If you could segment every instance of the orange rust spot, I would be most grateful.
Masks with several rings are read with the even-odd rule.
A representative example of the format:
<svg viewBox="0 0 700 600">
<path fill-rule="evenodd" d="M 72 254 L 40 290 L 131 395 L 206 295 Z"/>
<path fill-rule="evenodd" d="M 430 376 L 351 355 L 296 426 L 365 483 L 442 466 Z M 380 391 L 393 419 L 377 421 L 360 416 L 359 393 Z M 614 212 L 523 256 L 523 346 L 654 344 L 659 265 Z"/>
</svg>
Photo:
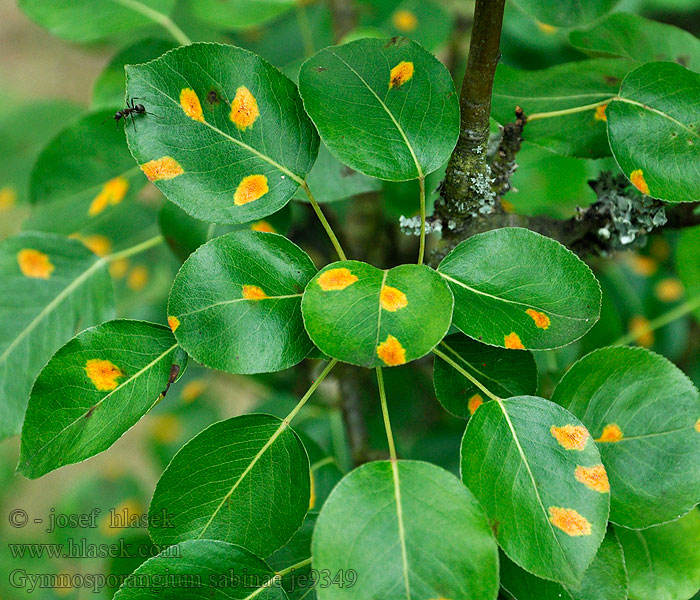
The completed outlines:
<svg viewBox="0 0 700 600">
<path fill-rule="evenodd" d="M 128 270 L 130 264 L 128 258 L 121 258 L 111 262 L 109 266 L 109 271 L 111 276 L 116 279 L 119 279 L 125 276 Z"/>
<path fill-rule="evenodd" d="M 398 88 L 413 78 L 414 70 L 414 66 L 412 62 L 402 61 L 393 68 L 390 73 L 390 77 L 389 88 Z"/>
<path fill-rule="evenodd" d="M 17 254 L 17 259 L 19 267 L 24 276 L 32 278 L 45 279 L 49 279 L 55 268 L 49 259 L 48 255 L 35 249 L 22 249 Z"/>
<path fill-rule="evenodd" d="M 15 191 L 12 187 L 7 186 L 0 189 L 0 211 L 4 211 L 8 210 L 13 207 L 16 203 L 17 199 L 17 195 Z"/>
<path fill-rule="evenodd" d="M 664 302 L 673 302 L 678 300 L 683 296 L 684 288 L 680 280 L 673 278 L 667 278 L 658 282 L 655 286 L 655 293 L 658 299 Z"/>
<path fill-rule="evenodd" d="M 184 173 L 184 171 L 180 164 L 173 158 L 168 155 L 159 159 L 150 161 L 140 166 L 141 169 L 151 182 L 162 180 L 167 180 L 172 179 Z"/>
<path fill-rule="evenodd" d="M 244 86 L 240 86 L 237 90 L 231 106 L 230 120 L 236 125 L 239 130 L 243 131 L 251 127 L 259 116 L 259 108 L 256 100 L 248 88 Z"/>
<path fill-rule="evenodd" d="M 358 278 L 347 268 L 337 268 L 326 271 L 319 276 L 316 282 L 323 291 L 337 291 L 342 290 L 358 281 Z"/>
<path fill-rule="evenodd" d="M 557 28 L 553 26 L 536 20 L 536 24 L 539 30 L 544 33 L 550 35 L 557 31 Z"/>
<path fill-rule="evenodd" d="M 574 509 L 563 508 L 552 506 L 548 508 L 550 522 L 570 536 L 584 536 L 591 535 L 592 529 L 589 521 Z"/>
<path fill-rule="evenodd" d="M 393 335 L 388 335 L 385 341 L 381 343 L 377 347 L 377 354 L 384 363 L 389 366 L 395 366 L 403 364 L 407 361 L 405 357 L 406 352 L 400 342 Z"/>
<path fill-rule="evenodd" d="M 583 450 L 589 437 L 589 433 L 585 427 L 576 425 L 567 425 L 561 427 L 551 426 L 550 432 L 560 445 L 567 450 Z"/>
<path fill-rule="evenodd" d="M 548 329 L 550 325 L 550 318 L 545 314 L 536 310 L 532 309 L 527 309 L 526 312 L 534 321 L 537 328 L 544 329 Z"/>
<path fill-rule="evenodd" d="M 110 391 L 115 389 L 118 384 L 117 379 L 125 375 L 118 367 L 108 360 L 102 359 L 89 359 L 86 363 L 85 370 L 87 375 L 98 391 Z"/>
<path fill-rule="evenodd" d="M 186 403 L 191 403 L 203 394 L 206 389 L 206 384 L 200 379 L 196 379 L 189 382 L 183 386 L 180 398 Z"/>
<path fill-rule="evenodd" d="M 412 32 L 418 27 L 418 18 L 413 12 L 406 10 L 396 10 L 392 16 L 392 22 L 395 28 L 403 32 Z"/>
<path fill-rule="evenodd" d="M 79 240 L 90 250 L 95 254 L 102 257 L 110 253 L 112 246 L 110 240 L 105 236 L 97 234 L 85 237 L 84 237 L 77 233 L 69 236 L 70 238 Z"/>
<path fill-rule="evenodd" d="M 180 97 L 180 103 L 185 114 L 194 120 L 204 123 L 205 121 L 200 101 L 196 93 L 191 88 L 185 88 L 181 90 Z"/>
<path fill-rule="evenodd" d="M 136 265 L 131 271 L 127 279 L 127 286 L 134 291 L 140 291 L 145 287 L 148 281 L 148 269 L 142 265 Z"/>
<path fill-rule="evenodd" d="M 485 402 L 480 394 L 475 394 L 468 400 L 467 407 L 470 415 L 473 415 L 478 408 Z"/>
<path fill-rule="evenodd" d="M 259 300 L 263 299 L 268 298 L 267 294 L 259 287 L 254 285 L 242 285 L 242 295 L 244 299 L 251 300 Z"/>
<path fill-rule="evenodd" d="M 393 312 L 406 307 L 408 303 L 406 295 L 401 291 L 396 288 L 389 286 L 384 286 L 380 293 L 380 303 L 382 308 L 388 311 Z"/>
<path fill-rule="evenodd" d="M 519 336 L 515 332 L 511 332 L 510 334 L 504 336 L 504 344 L 505 348 L 512 349 L 525 349 L 525 348 L 521 341 Z"/>
<path fill-rule="evenodd" d="M 600 464 L 591 467 L 577 466 L 575 472 L 575 476 L 578 481 L 594 491 L 601 493 L 606 493 L 610 492 L 610 487 L 608 478 L 604 465 Z"/>
<path fill-rule="evenodd" d="M 600 437 L 595 440 L 596 442 L 605 443 L 614 443 L 618 442 L 623 439 L 623 432 L 617 424 L 607 424 L 604 428 L 602 433 Z"/>
<path fill-rule="evenodd" d="M 176 442 L 180 437 L 182 433 L 182 425 L 181 421 L 176 415 L 169 414 L 158 415 L 153 417 L 152 426 L 152 435 L 155 440 L 163 444 L 170 444 Z"/>
<path fill-rule="evenodd" d="M 642 169 L 635 169 L 630 175 L 630 181 L 641 193 L 645 194 L 649 194 L 649 189 L 648 185 L 645 180 Z"/>
<path fill-rule="evenodd" d="M 238 206 L 257 200 L 266 194 L 269 190 L 267 177 L 263 175 L 250 175 L 243 178 L 236 189 L 234 196 L 234 204 Z"/>
<path fill-rule="evenodd" d="M 700 418 L 695 424 L 695 428 L 698 433 L 700 433 Z"/>
<path fill-rule="evenodd" d="M 607 121 L 606 111 L 607 105 L 607 104 L 603 104 L 603 105 L 598 106 L 595 111 L 594 116 L 595 120 L 602 121 Z"/>
<path fill-rule="evenodd" d="M 262 220 L 251 224 L 250 228 L 254 231 L 263 232 L 276 233 L 275 229 L 268 221 Z"/>
<path fill-rule="evenodd" d="M 167 319 L 168 324 L 172 332 L 175 332 L 180 325 L 181 323 L 179 319 L 177 317 L 173 316 L 168 316 Z"/>
<path fill-rule="evenodd" d="M 649 320 L 645 317 L 641 315 L 636 315 L 631 318 L 629 322 L 629 332 L 635 335 L 635 340 L 640 346 L 649 347 L 653 345 L 655 337 L 653 331 L 648 328 L 649 324 Z"/>
<path fill-rule="evenodd" d="M 314 508 L 316 501 L 315 484 L 312 470 L 309 474 L 310 476 L 310 500 L 308 510 L 312 510 Z"/>
<path fill-rule="evenodd" d="M 129 188 L 129 183 L 127 179 L 121 176 L 118 176 L 106 182 L 99 193 L 95 197 L 92 201 L 88 210 L 88 216 L 94 216 L 101 213 L 109 205 L 114 205 L 118 204 L 123 200 L 127 193 Z"/>
</svg>

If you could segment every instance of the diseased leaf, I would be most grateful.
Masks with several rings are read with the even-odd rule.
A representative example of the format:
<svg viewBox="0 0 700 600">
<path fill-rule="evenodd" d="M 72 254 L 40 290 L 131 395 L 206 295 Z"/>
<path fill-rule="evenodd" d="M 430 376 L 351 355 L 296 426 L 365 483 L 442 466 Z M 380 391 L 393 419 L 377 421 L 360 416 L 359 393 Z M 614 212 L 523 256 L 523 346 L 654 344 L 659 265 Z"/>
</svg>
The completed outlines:
<svg viewBox="0 0 700 600">
<path fill-rule="evenodd" d="M 326 266 L 307 285 L 302 301 L 302 312 L 306 329 L 313 341 L 320 350 L 333 358 L 356 365 L 368 367 L 400 365 L 424 356 L 443 338 L 450 326 L 453 301 L 449 288 L 434 270 L 424 265 L 401 265 L 388 270 L 382 270 L 366 263 L 355 261 L 339 261 Z"/>
<path fill-rule="evenodd" d="M 697 201 L 700 197 L 697 186 L 700 179 L 700 75 L 677 64 L 666 62 L 646 63 L 628 74 L 623 81 L 618 98 L 606 108 L 610 146 L 620 169 L 641 192 L 669 202 Z"/>
<path fill-rule="evenodd" d="M 51 355 L 74 335 L 76 331 L 111 318 L 114 309 L 111 284 L 106 262 L 98 258 L 79 242 L 51 234 L 23 233 L 0 242 L 0 373 L 0 439 L 19 433 L 32 383 Z"/>
<path fill-rule="evenodd" d="M 457 96 L 450 74 L 438 60 L 416 43 L 404 38 L 385 40 L 367 38 L 339 46 L 326 48 L 305 62 L 300 71 L 299 84 L 305 108 L 313 120 L 330 152 L 346 165 L 370 176 L 396 181 L 415 179 L 438 169 L 448 158 L 455 146 L 459 132 L 459 109 Z"/>
<path fill-rule="evenodd" d="M 579 586 L 605 535 L 610 499 L 610 486 L 597 449 L 587 430 L 576 417 L 559 406 L 542 398 L 531 396 L 520 396 L 515 398 L 484 403 L 469 420 L 461 447 L 461 473 L 464 483 L 474 494 L 486 512 L 499 544 L 511 560 L 537 576 L 559 582 L 567 586 Z"/>
<path fill-rule="evenodd" d="M 277 211 L 288 202 L 311 169 L 317 154 L 319 140 L 312 123 L 306 115 L 294 84 L 263 59 L 243 49 L 219 44 L 199 43 L 176 49 L 149 63 L 127 66 L 127 96 L 140 98 L 149 114 L 139 116 L 136 126 L 127 124 L 127 136 L 132 154 L 148 177 L 171 200 L 196 218 L 215 223 L 241 223 L 261 218 Z"/>
<path fill-rule="evenodd" d="M 472 236 L 461 243 L 443 259 L 437 270 L 447 281 L 455 296 L 454 325 L 469 336 L 485 343 L 513 349 L 531 349 L 538 350 L 559 347 L 575 341 L 587 332 L 599 318 L 601 299 L 600 286 L 589 268 L 569 250 L 554 240 L 522 228 L 504 228 Z"/>
<path fill-rule="evenodd" d="M 639 531 L 616 527 L 615 530 L 623 548 L 626 567 L 629 575 L 630 589 L 630 598 L 637 600 L 687 600 L 700 589 L 700 513 L 695 508 L 687 515 L 673 522 Z"/>
<path fill-rule="evenodd" d="M 502 124 L 515 121 L 515 106 L 520 106 L 527 115 L 564 110 L 597 103 L 613 97 L 617 94 L 624 76 L 637 65 L 634 61 L 621 59 L 593 59 L 567 63 L 536 71 L 520 70 L 501 64 L 497 68 L 492 101 L 492 116 Z M 589 110 L 527 122 L 522 138 L 559 154 L 584 158 L 597 158 L 611 155 L 607 137 L 605 108 L 593 107 Z"/>
<path fill-rule="evenodd" d="M 277 371 L 293 366 L 305 358 L 313 346 L 305 331 L 300 307 L 304 288 L 317 270 L 306 253 L 284 237 L 276 234 L 241 230 L 213 239 L 193 253 L 180 270 L 173 283 L 168 306 L 168 319 L 179 343 L 197 361 L 207 366 L 233 373 L 256 373 Z"/>
<path fill-rule="evenodd" d="M 152 407 L 171 380 L 171 365 L 175 365 L 177 344 L 172 334 L 166 327 L 141 321 L 115 320 L 84 330 L 56 352 L 42 370 L 33 386 L 24 422 L 18 471 L 30 478 L 34 479 L 62 466 L 82 461 L 108 448 Z M 177 365 L 176 377 L 185 368 L 185 361 Z"/>
<path fill-rule="evenodd" d="M 566 374 L 557 387 L 552 398 L 582 420 L 596 440 L 613 489 L 610 519 L 617 524 L 633 528 L 647 527 L 675 519 L 695 506 L 700 499 L 700 402 L 697 389 L 679 369 L 666 359 L 643 348 L 613 347 L 594 351 L 577 362 Z"/>
<path fill-rule="evenodd" d="M 531 352 L 525 351 L 516 352 L 486 345 L 457 332 L 445 338 L 437 348 L 443 352 L 454 362 L 473 376 L 492 393 L 503 398 L 536 393 L 538 381 L 537 365 Z M 490 399 L 483 392 L 453 366 L 436 355 L 433 376 L 436 396 L 446 410 L 457 417 L 468 418 L 482 403 Z"/>
<path fill-rule="evenodd" d="M 317 588 L 321 600 L 377 598 L 415 600 L 434 598 L 467 598 L 477 600 L 492 600 L 496 596 L 498 585 L 498 562 L 497 549 L 481 508 L 473 496 L 452 474 L 428 463 L 412 461 L 383 461 L 365 464 L 347 475 L 336 487 L 322 509 L 318 519 L 312 542 L 313 568 L 322 573 L 326 568 L 331 573 L 355 571 L 356 583 L 351 587 L 330 586 Z"/>
<path fill-rule="evenodd" d="M 266 559 L 267 563 L 276 570 L 282 570 L 307 560 L 311 558 L 311 549 L 312 537 L 318 517 L 318 513 L 309 513 L 299 529 L 285 546 Z M 311 562 L 305 566 L 294 570 L 282 579 L 282 584 L 290 600 L 315 600 L 317 595 L 313 590 L 318 582 L 318 577 L 313 576 Z M 349 572 L 340 574 L 344 585 L 351 583 L 353 574 Z"/>
<path fill-rule="evenodd" d="M 249 414 L 218 422 L 206 429 L 190 441 L 176 454 L 157 484 L 149 510 L 149 533 L 156 544 L 167 545 L 190 539 L 217 539 L 241 545 L 260 556 L 266 556 L 285 545 L 302 523 L 310 504 L 309 461 L 302 443 L 286 422 L 270 415 Z"/>
<path fill-rule="evenodd" d="M 570 27 L 590 22 L 609 12 L 621 1 L 619 0 L 518 0 L 514 3 L 524 11 L 543 23 L 550 25 L 565 27 Z"/>
</svg>

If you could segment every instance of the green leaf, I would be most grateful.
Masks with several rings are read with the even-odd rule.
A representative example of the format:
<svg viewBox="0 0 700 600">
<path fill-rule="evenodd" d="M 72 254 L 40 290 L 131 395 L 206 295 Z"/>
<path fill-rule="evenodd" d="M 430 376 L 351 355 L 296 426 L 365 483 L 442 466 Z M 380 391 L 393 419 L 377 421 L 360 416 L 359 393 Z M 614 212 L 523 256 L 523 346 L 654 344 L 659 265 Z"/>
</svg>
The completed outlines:
<svg viewBox="0 0 700 600">
<path fill-rule="evenodd" d="M 286 594 L 278 585 L 271 581 L 276 574 L 265 562 L 246 549 L 236 545 L 214 540 L 193 540 L 184 542 L 165 550 L 144 563 L 126 579 L 115 596 L 115 600 L 142 600 L 156 598 L 167 600 L 197 600 L 247 600 L 256 597 L 260 600 L 286 600 Z"/>
<path fill-rule="evenodd" d="M 156 11 L 162 15 L 169 15 L 175 4 L 175 0 L 115 0 L 101 3 L 98 10 L 93 0 L 18 0 L 19 7 L 28 17 L 60 38 L 76 42 L 94 42 L 118 34 L 153 26 L 155 22 L 149 13 Z"/>
<path fill-rule="evenodd" d="M 687 291 L 689 297 L 696 297 L 700 296 L 700 256 L 697 250 L 700 246 L 700 227 L 694 227 L 682 231 L 676 250 L 676 271 L 679 277 Z M 694 313 L 697 319 L 700 319 L 700 307 L 695 309 Z"/>
<path fill-rule="evenodd" d="M 318 513 L 309 513 L 302 525 L 289 542 L 282 548 L 267 558 L 266 562 L 274 569 L 279 571 L 290 567 L 311 558 L 311 549 L 312 537 L 318 517 Z M 310 594 L 320 578 L 312 573 L 312 567 L 310 561 L 308 564 L 291 572 L 282 578 L 282 584 L 290 600 L 316 600 L 317 594 Z M 339 574 L 344 584 L 349 587 L 354 574 L 348 573 Z M 335 583 L 340 583 L 337 579 Z"/>
<path fill-rule="evenodd" d="M 601 301 L 600 286 L 588 266 L 562 245 L 551 239 L 522 228 L 506 228 L 475 235 L 461 243 L 443 259 L 437 270 L 447 280 L 455 296 L 454 325 L 467 335 L 485 343 L 513 349 L 546 349 L 559 347 L 575 341 L 587 332 L 599 318 Z"/>
<path fill-rule="evenodd" d="M 105 450 L 150 410 L 170 381 L 177 345 L 172 334 L 166 327 L 141 321 L 115 320 L 84 330 L 55 353 L 39 375 L 32 389 L 23 426 L 18 471 L 33 479 L 67 464 L 79 462 Z M 185 364 L 178 364 L 178 374 Z"/>
<path fill-rule="evenodd" d="M 389 600 L 424 600 L 430 598 L 495 598 L 498 586 L 498 559 L 496 546 L 481 509 L 472 495 L 453 475 L 432 464 L 413 461 L 383 461 L 365 464 L 352 472 L 338 484 L 321 511 L 312 541 L 313 568 L 320 572 L 327 569 L 332 573 L 354 571 L 357 575 L 355 585 L 347 588 L 332 586 L 320 590 L 322 600 L 382 598 Z"/>
<path fill-rule="evenodd" d="M 587 0 L 583 2 L 579 0 L 516 0 L 515 4 L 524 11 L 543 23 L 556 26 L 570 27 L 590 22 L 609 12 L 618 4 L 621 0 Z"/>
<path fill-rule="evenodd" d="M 126 79 L 124 67 L 128 64 L 138 64 L 152 60 L 160 56 L 175 46 L 173 41 L 156 38 L 142 39 L 126 47 L 115 54 L 94 82 L 92 93 L 92 108 L 100 108 L 125 107 L 125 97 Z"/>
<path fill-rule="evenodd" d="M 579 585 L 605 535 L 610 499 L 608 481 L 597 449 L 588 432 L 578 419 L 561 407 L 542 398 L 531 395 L 485 403 L 470 419 L 462 442 L 461 455 L 461 472 L 464 483 L 475 495 L 485 510 L 501 547 L 512 561 L 535 575 L 571 586 Z"/>
<path fill-rule="evenodd" d="M 492 116 L 501 123 L 515 121 L 515 107 L 520 106 L 527 115 L 564 110 L 592 104 L 614 97 L 618 92 L 624 76 L 636 66 L 634 62 L 621 59 L 593 59 L 562 64 L 536 71 L 514 69 L 506 65 L 498 65 L 493 91 Z M 559 154 L 584 158 L 597 158 L 611 155 L 607 137 L 604 109 L 594 109 L 527 122 L 522 138 Z"/>
<path fill-rule="evenodd" d="M 643 65 L 627 75 L 622 84 L 618 98 L 606 108 L 610 145 L 614 156 L 621 170 L 641 192 L 669 202 L 697 201 L 700 197 L 697 184 L 700 178 L 700 75 L 674 63 L 658 62 Z"/>
<path fill-rule="evenodd" d="M 460 333 L 456 333 L 445 338 L 438 347 L 441 351 L 475 378 L 492 393 L 503 398 L 515 396 L 536 394 L 539 375 L 533 354 L 527 351 L 511 351 L 483 344 Z M 485 401 L 489 400 L 482 391 L 454 367 L 436 355 L 433 376 L 436 396 L 446 410 L 457 417 L 468 418 Z"/>
<path fill-rule="evenodd" d="M 700 513 L 695 509 L 682 518 L 667 524 L 638 531 L 616 526 L 615 530 L 623 548 L 626 567 L 628 572 L 630 585 L 630 598 L 637 600 L 686 600 L 695 594 L 700 588 Z"/>
<path fill-rule="evenodd" d="M 416 43 L 404 38 L 395 38 L 391 40 L 363 39 L 344 45 L 324 49 L 302 65 L 299 82 L 305 108 L 313 120 L 330 152 L 345 164 L 367 175 L 394 181 L 414 179 L 438 169 L 450 155 L 456 143 L 459 132 L 459 104 L 452 79 L 446 68 L 432 55 Z"/>
<path fill-rule="evenodd" d="M 676 62 L 695 71 L 700 71 L 700 40 L 692 34 L 675 26 L 657 22 L 637 15 L 626 13 L 614 13 L 599 22 L 584 30 L 572 31 L 569 37 L 572 45 L 591 55 L 627 58 L 641 62 L 665 60 Z"/>
<path fill-rule="evenodd" d="M 98 258 L 77 241 L 50 234 L 23 233 L 0 242 L 0 280 L 4 283 L 0 288 L 0 439 L 19 433 L 32 383 L 51 355 L 74 335 L 77 330 L 104 321 L 113 315 L 112 289 L 106 262 Z"/>
<path fill-rule="evenodd" d="M 453 299 L 448 287 L 434 270 L 424 265 L 401 265 L 388 270 L 382 270 L 366 263 L 355 261 L 339 261 L 326 266 L 308 284 L 302 300 L 302 311 L 305 326 L 312 340 L 321 351 L 338 360 L 365 367 L 396 366 L 422 357 L 436 346 L 449 329 L 452 313 Z"/>
<path fill-rule="evenodd" d="M 610 519 L 617 524 L 633 528 L 643 528 L 675 519 L 689 510 L 700 500 L 700 400 L 697 390 L 686 376 L 668 360 L 643 348 L 613 347 L 598 350 L 585 356 L 570 369 L 556 388 L 552 399 L 569 410 L 583 421 L 597 441 L 613 490 Z"/>
<path fill-rule="evenodd" d="M 192 14 L 202 21 L 220 29 L 246 29 L 263 25 L 278 16 L 292 9 L 296 4 L 295 0 L 187 0 Z"/>
<path fill-rule="evenodd" d="M 567 587 L 557 583 L 538 578 L 519 567 L 501 553 L 500 560 L 500 570 L 501 586 L 516 600 L 560 600 L 564 599 L 577 600 L 627 600 L 627 575 L 621 546 L 613 530 L 609 529 L 593 561 L 587 570 L 580 585 L 576 587 Z"/>
<path fill-rule="evenodd" d="M 319 140 L 311 122 L 304 112 L 297 90 L 293 83 L 263 59 L 243 49 L 219 44 L 200 43 L 176 49 L 149 63 L 127 66 L 127 96 L 140 98 L 149 114 L 139 115 L 136 126 L 127 124 L 127 136 L 132 154 L 146 174 L 166 196 L 193 216 L 206 221 L 221 223 L 241 223 L 261 218 L 277 211 L 289 201 L 312 167 L 317 154 Z"/>
<path fill-rule="evenodd" d="M 307 512 L 310 498 L 308 456 L 299 438 L 286 422 L 270 415 L 250 414 L 215 423 L 191 440 L 176 454 L 157 484 L 149 510 L 149 533 L 156 544 L 167 545 L 190 539 L 217 539 L 241 545 L 260 556 L 267 556 L 284 545 L 301 525 Z"/>
<path fill-rule="evenodd" d="M 310 480 L 311 488 L 311 497 L 309 507 L 309 511 L 313 511 L 318 512 L 332 490 L 335 486 L 342 478 L 343 474 L 340 469 L 334 456 L 330 455 L 321 448 L 318 443 L 303 432 L 297 432 L 308 454 L 311 468 L 311 476 Z"/>
<path fill-rule="evenodd" d="M 195 360 L 209 367 L 233 373 L 256 373 L 277 371 L 293 366 L 305 358 L 313 346 L 304 329 L 300 307 L 304 288 L 317 270 L 308 255 L 281 235 L 243 230 L 218 237 L 198 249 L 184 264 L 173 283 L 168 306 L 169 321 L 180 344 Z"/>
</svg>

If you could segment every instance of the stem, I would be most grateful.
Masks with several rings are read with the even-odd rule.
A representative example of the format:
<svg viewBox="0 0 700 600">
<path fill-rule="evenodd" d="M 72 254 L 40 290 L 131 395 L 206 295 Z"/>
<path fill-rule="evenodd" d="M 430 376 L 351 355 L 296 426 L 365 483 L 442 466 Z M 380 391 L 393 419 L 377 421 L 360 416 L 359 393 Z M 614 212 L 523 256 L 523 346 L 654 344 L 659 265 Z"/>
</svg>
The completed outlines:
<svg viewBox="0 0 700 600">
<path fill-rule="evenodd" d="M 534 113 L 527 116 L 526 121 L 528 123 L 535 120 L 558 117 L 588 111 L 607 104 L 612 101 L 619 98 L 613 96 L 607 99 L 591 104 L 554 111 L 538 113 Z"/>
<path fill-rule="evenodd" d="M 502 399 L 494 394 L 484 386 L 475 378 L 455 361 L 446 354 L 437 348 L 434 348 L 432 352 L 446 362 L 471 382 L 479 389 L 484 392 L 490 399 L 498 401 Z"/>
<path fill-rule="evenodd" d="M 662 327 L 692 312 L 700 307 L 700 294 L 690 298 L 673 309 L 648 322 L 645 327 L 641 328 L 637 331 L 631 332 L 622 336 L 612 344 L 613 346 L 620 345 L 627 345 L 644 335 Z"/>
<path fill-rule="evenodd" d="M 381 367 L 376 367 L 376 372 L 383 418 L 384 421 L 389 448 L 390 458 L 392 462 L 397 462 L 397 457 L 393 435 L 388 412 L 382 369 Z"/>
<path fill-rule="evenodd" d="M 114 0 L 116 3 L 140 13 L 160 25 L 169 32 L 176 41 L 182 45 L 188 45 L 192 44 L 192 40 L 180 29 L 170 17 L 147 6 L 136 0 Z"/>
<path fill-rule="evenodd" d="M 322 211 L 318 203 L 315 199 L 307 183 L 304 180 L 300 185 L 304 190 L 316 214 L 320 221 L 337 253 L 339 258 L 343 261 L 347 260 L 346 256 L 334 232 Z"/>
<path fill-rule="evenodd" d="M 288 574 L 311 563 L 313 559 L 310 557 L 306 559 L 297 563 L 286 568 L 276 572 L 276 577 L 283 577 Z"/>
<path fill-rule="evenodd" d="M 417 264 L 422 265 L 424 260 L 425 248 L 425 240 L 426 234 L 425 230 L 426 222 L 426 205 L 425 182 L 425 176 L 419 177 L 420 199 L 420 208 L 421 226 L 420 235 L 419 252 Z"/>
<path fill-rule="evenodd" d="M 337 363 L 337 359 L 331 359 L 325 368 L 317 378 L 294 408 L 287 416 L 284 420 L 285 425 L 289 425 L 294 418 L 303 407 L 318 387 Z"/>
<path fill-rule="evenodd" d="M 107 256 L 102 259 L 106 262 L 111 262 L 118 259 L 126 258 L 147 250 L 164 242 L 164 238 L 162 234 L 160 234 L 133 246 Z"/>
</svg>

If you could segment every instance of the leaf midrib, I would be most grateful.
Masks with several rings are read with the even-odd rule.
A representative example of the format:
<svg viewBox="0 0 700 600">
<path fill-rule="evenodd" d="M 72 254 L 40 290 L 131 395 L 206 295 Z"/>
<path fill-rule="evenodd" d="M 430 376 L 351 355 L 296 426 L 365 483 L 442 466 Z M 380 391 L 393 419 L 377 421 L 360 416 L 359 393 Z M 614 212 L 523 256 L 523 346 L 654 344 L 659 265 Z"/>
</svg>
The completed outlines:
<svg viewBox="0 0 700 600">
<path fill-rule="evenodd" d="M 268 296 L 264 298 L 257 298 L 253 299 L 245 298 L 236 298 L 229 300 L 222 301 L 208 305 L 202 308 L 196 309 L 188 312 L 175 315 L 174 316 L 181 318 L 217 307 L 231 304 L 239 302 L 250 302 L 254 303 L 259 302 L 263 302 L 267 300 L 275 300 L 288 299 L 302 297 L 304 293 L 300 293 L 296 294 L 292 294 L 276 296 Z"/>
<path fill-rule="evenodd" d="M 406 600 L 411 600 L 409 572 L 405 534 L 405 529 L 403 519 L 403 512 L 401 500 L 400 483 L 400 477 L 398 467 L 398 461 L 392 458 L 391 462 L 397 518 L 397 523 L 399 531 L 399 538 L 402 556 L 402 566 L 404 585 L 406 593 Z"/>
</svg>

